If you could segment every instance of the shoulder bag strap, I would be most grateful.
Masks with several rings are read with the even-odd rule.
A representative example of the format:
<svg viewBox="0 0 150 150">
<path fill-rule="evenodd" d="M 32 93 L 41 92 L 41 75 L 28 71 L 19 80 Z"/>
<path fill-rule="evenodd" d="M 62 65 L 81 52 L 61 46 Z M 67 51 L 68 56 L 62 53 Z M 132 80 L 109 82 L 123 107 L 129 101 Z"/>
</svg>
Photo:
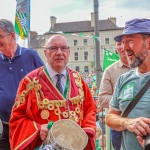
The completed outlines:
<svg viewBox="0 0 150 150">
<path fill-rule="evenodd" d="M 123 117 L 127 117 L 128 115 L 138 102 L 147 90 L 150 86 L 150 78 L 148 81 L 144 86 L 135 97 L 129 104 L 126 109 L 122 114 L 121 116 Z"/>
</svg>

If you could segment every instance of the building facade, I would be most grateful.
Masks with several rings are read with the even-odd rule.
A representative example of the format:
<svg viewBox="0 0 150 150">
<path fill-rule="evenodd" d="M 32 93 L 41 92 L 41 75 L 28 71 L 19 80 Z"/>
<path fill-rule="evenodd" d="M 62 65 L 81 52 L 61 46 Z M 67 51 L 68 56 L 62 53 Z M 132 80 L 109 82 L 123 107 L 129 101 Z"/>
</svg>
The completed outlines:
<svg viewBox="0 0 150 150">
<path fill-rule="evenodd" d="M 112 17 L 109 18 L 105 20 L 99 20 L 99 33 L 100 37 L 95 37 L 94 34 L 94 16 L 92 12 L 91 14 L 91 20 L 89 21 L 68 22 L 62 23 L 57 23 L 56 21 L 56 17 L 52 16 L 50 18 L 50 30 L 43 35 L 37 35 L 31 40 L 33 40 L 31 46 L 32 48 L 36 49 L 39 54 L 43 60 L 44 61 L 46 61 L 45 58 L 43 50 L 43 46 L 46 40 L 51 36 L 55 34 L 61 33 L 62 34 L 67 38 L 69 44 L 70 50 L 70 57 L 68 65 L 70 68 L 80 72 L 94 72 L 95 70 L 95 63 L 96 59 L 95 54 L 95 40 L 99 40 L 100 42 L 100 63 L 102 67 L 103 61 L 103 53 L 105 49 L 115 52 L 116 49 L 115 46 L 116 45 L 114 39 L 115 36 L 122 33 L 123 28 L 116 26 L 116 18 Z"/>
</svg>

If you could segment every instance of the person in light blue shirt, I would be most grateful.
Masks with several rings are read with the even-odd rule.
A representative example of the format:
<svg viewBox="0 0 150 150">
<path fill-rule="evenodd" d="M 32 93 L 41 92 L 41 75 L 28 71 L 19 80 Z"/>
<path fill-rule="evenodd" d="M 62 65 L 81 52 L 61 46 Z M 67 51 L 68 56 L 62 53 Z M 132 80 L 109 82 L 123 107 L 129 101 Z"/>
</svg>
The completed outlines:
<svg viewBox="0 0 150 150">
<path fill-rule="evenodd" d="M 106 124 L 110 127 L 118 131 L 122 131 L 122 139 L 121 150 L 143 150 L 142 144 L 144 143 L 143 137 L 150 133 L 150 127 L 149 129 L 150 121 L 150 88 L 147 90 L 139 101 L 131 111 L 127 117 L 122 117 L 120 113 L 124 112 L 129 104 L 147 82 L 150 78 L 150 19 L 133 19 L 126 22 L 125 27 L 122 34 L 115 37 L 115 41 L 122 42 L 123 49 L 125 50 L 130 67 L 134 68 L 120 77 L 116 85 L 115 91 L 113 96 L 110 102 L 110 110 L 106 118 Z"/>
<path fill-rule="evenodd" d="M 2 138 L 0 140 L 0 149 L 4 149 L 6 150 L 10 149 L 9 144 L 9 129 L 8 124 L 10 117 L 11 112 L 15 99 L 18 86 L 20 81 L 25 75 L 33 70 L 42 66 L 43 66 L 43 63 L 38 54 L 35 50 L 25 48 L 20 46 L 16 44 L 14 27 L 12 23 L 8 20 L 4 19 L 0 19 L 0 118 L 2 121 L 4 130 Z"/>
</svg>

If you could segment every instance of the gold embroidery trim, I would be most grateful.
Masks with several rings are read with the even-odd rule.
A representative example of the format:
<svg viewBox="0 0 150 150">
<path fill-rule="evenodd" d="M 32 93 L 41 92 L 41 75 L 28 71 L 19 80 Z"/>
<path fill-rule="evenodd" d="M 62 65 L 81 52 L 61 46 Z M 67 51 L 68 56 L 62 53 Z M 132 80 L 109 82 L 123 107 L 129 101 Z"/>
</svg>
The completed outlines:
<svg viewBox="0 0 150 150">
<path fill-rule="evenodd" d="M 81 101 L 84 101 L 84 92 L 82 87 L 82 83 L 80 75 L 76 72 L 74 72 L 73 75 L 75 79 L 75 84 L 76 84 L 78 88 L 79 94 Z"/>
<path fill-rule="evenodd" d="M 41 88 L 41 85 L 37 83 L 40 81 L 36 79 L 38 78 L 34 77 L 33 80 L 30 80 L 27 76 L 26 78 L 29 82 L 26 86 L 26 90 L 23 90 L 22 93 L 17 95 L 15 105 L 14 103 L 13 109 L 17 107 L 21 104 L 25 103 L 25 98 L 28 94 L 30 90 L 34 89 L 37 95 L 37 90 L 38 92 Z M 40 97 L 38 96 L 37 96 L 38 98 Z"/>
<path fill-rule="evenodd" d="M 83 112 L 80 112 L 81 104 L 83 108 L 84 95 L 84 91 L 83 93 L 81 78 L 78 73 L 73 73 L 73 75 L 75 78 L 75 82 L 79 89 L 79 95 L 75 97 L 71 98 L 70 99 L 71 103 L 72 101 L 72 105 L 77 105 L 77 108 L 76 106 L 75 111 L 65 112 L 67 111 L 61 112 L 60 107 L 62 107 L 66 108 L 66 100 L 50 100 L 44 97 L 44 94 L 41 89 L 41 85 L 37 82 L 39 82 L 36 77 L 32 78 L 34 79 L 32 80 L 27 77 L 25 78 L 27 78 L 29 82 L 26 86 L 26 90 L 22 91 L 22 93 L 17 95 L 17 99 L 14 105 L 14 107 L 18 107 L 21 104 L 25 103 L 25 97 L 28 95 L 29 91 L 33 89 L 35 92 L 37 100 L 37 104 L 39 109 L 42 109 L 41 114 L 41 118 L 47 120 L 50 116 L 50 110 L 54 110 L 55 115 L 56 115 L 61 119 L 60 115 L 61 115 L 65 118 L 71 118 L 75 121 L 78 122 L 79 120 L 79 118 L 82 120 L 83 116 Z M 79 114 L 80 117 L 78 117 L 76 114 Z"/>
</svg>

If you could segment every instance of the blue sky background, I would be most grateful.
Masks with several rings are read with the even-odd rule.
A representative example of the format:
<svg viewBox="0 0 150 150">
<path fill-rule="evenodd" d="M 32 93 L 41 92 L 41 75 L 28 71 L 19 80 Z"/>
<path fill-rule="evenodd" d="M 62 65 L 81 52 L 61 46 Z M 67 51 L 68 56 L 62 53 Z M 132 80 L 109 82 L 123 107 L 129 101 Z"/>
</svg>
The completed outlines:
<svg viewBox="0 0 150 150">
<path fill-rule="evenodd" d="M 93 12 L 93 0 L 30 0 L 31 2 L 31 23 L 30 21 L 31 30 L 36 31 L 40 34 L 44 33 L 48 31 L 50 27 L 50 16 L 54 16 L 57 18 L 57 22 L 72 22 L 77 21 L 90 20 L 91 16 L 91 12 Z M 149 8 L 150 4 L 150 0 L 99 0 L 99 19 L 106 19 L 110 17 L 116 17 L 118 26 L 123 27 L 125 22 L 133 18 L 149 18 L 150 20 L 150 10 Z M 1 3 L 0 14 L 0 19 L 5 18 L 11 20 L 13 23 L 15 19 L 16 4 L 16 0 L 3 0 L 3 3 Z"/>
</svg>

